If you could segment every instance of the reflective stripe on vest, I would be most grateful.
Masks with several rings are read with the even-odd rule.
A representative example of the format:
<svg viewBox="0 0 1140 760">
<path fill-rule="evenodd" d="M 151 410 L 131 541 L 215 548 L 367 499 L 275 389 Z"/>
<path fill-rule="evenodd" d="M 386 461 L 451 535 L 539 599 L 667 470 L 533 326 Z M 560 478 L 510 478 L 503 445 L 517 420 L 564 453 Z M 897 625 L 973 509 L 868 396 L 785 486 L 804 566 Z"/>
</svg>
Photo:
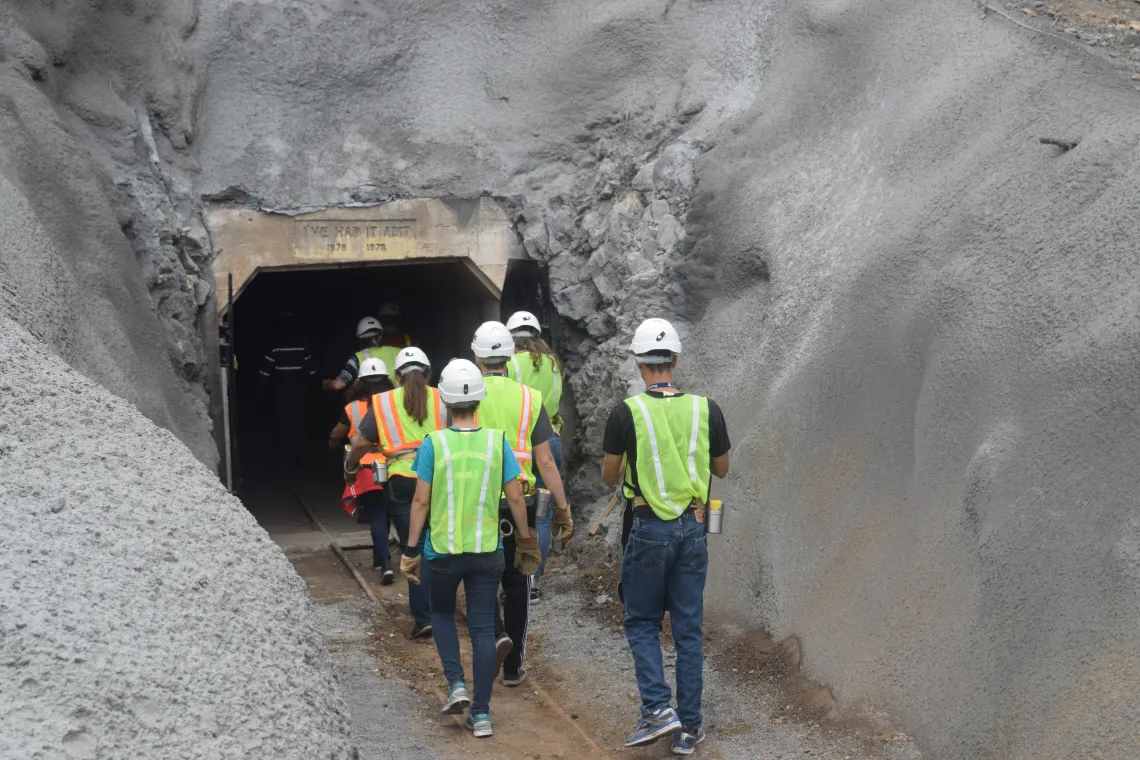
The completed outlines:
<svg viewBox="0 0 1140 760">
<path fill-rule="evenodd" d="M 544 354 L 540 356 L 539 369 L 535 371 L 533 361 L 534 354 L 530 352 L 513 355 L 508 365 L 508 376 L 520 383 L 530 387 L 541 393 L 544 407 L 552 421 L 559 413 L 562 390 L 562 380 L 556 363 L 551 356 Z M 518 358 L 522 355 L 522 361 Z"/>
<path fill-rule="evenodd" d="M 344 407 L 350 421 L 349 442 L 359 435 L 359 429 L 369 408 L 369 401 L 361 399 L 349 403 Z M 373 450 L 366 453 L 361 457 L 360 464 L 364 466 L 370 466 L 373 461 L 379 460 L 383 461 L 385 457 L 379 451 Z M 350 445 L 345 447 L 350 450 Z"/>
<path fill-rule="evenodd" d="M 677 517 L 695 500 L 704 501 L 707 496 L 710 477 L 708 414 L 707 398 L 691 394 L 657 397 L 641 394 L 625 401 L 632 414 L 637 441 L 636 462 L 639 489 L 642 496 L 661 518 L 670 519 Z"/>
<path fill-rule="evenodd" d="M 535 481 L 531 439 L 542 405 L 541 393 L 507 377 L 495 375 L 485 377 L 487 393 L 476 412 L 476 420 L 479 425 L 504 431 L 508 442 L 522 469 L 524 480 L 532 485 Z"/>
<path fill-rule="evenodd" d="M 382 450 L 390 457 L 401 452 L 414 452 L 419 448 L 427 434 L 445 427 L 446 410 L 436 388 L 427 387 L 427 405 L 428 416 L 421 423 L 409 415 L 404 408 L 404 387 L 372 396 L 372 407 Z M 389 468 L 389 476 L 414 477 L 411 458 L 394 459 Z"/>
<path fill-rule="evenodd" d="M 503 440 L 501 431 L 484 428 L 472 431 L 439 430 L 430 434 L 424 444 L 433 446 L 435 460 L 430 507 L 430 538 L 433 551 L 438 554 L 487 553 L 497 550 L 499 539 L 499 505 L 498 492 L 501 486 L 503 469 Z"/>
</svg>

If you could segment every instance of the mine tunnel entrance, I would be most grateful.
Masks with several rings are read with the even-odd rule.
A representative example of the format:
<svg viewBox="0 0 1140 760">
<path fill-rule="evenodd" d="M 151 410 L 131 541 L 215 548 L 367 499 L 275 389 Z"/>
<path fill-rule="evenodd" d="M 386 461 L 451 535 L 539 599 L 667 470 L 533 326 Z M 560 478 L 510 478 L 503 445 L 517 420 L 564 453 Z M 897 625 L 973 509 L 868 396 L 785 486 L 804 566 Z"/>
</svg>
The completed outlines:
<svg viewBox="0 0 1140 760">
<path fill-rule="evenodd" d="M 360 317 L 376 316 L 382 303 L 395 303 L 401 308 L 400 320 L 385 320 L 385 327 L 398 327 L 427 353 L 436 372 L 453 357 L 468 357 L 471 334 L 482 321 L 499 318 L 499 296 L 466 260 L 428 261 L 282 270 L 259 271 L 234 301 L 234 354 L 237 362 L 232 392 L 232 445 L 237 466 L 236 482 L 255 483 L 267 470 L 278 469 L 281 444 L 277 415 L 286 407 L 303 430 L 299 472 L 324 471 L 340 461 L 328 452 L 328 437 L 345 403 L 343 393 L 321 389 L 321 380 L 335 377 L 359 346 L 354 330 Z M 265 359 L 276 345 L 297 348 L 294 370 L 284 370 Z"/>
</svg>

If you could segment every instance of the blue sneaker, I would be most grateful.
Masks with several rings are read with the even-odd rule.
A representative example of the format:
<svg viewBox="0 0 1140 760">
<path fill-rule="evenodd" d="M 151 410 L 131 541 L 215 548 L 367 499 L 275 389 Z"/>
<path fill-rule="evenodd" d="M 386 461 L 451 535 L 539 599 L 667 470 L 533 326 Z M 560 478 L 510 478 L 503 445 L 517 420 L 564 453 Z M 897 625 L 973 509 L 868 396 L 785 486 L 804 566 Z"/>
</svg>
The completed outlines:
<svg viewBox="0 0 1140 760">
<path fill-rule="evenodd" d="M 673 754 L 684 755 L 688 755 L 693 754 L 697 745 L 704 741 L 706 737 L 705 733 L 702 729 L 698 728 L 695 733 L 683 729 L 680 734 L 674 738 L 671 750 Z"/>
<path fill-rule="evenodd" d="M 645 714 L 641 718 L 635 731 L 626 738 L 625 746 L 630 747 L 646 745 L 654 742 L 661 737 L 681 730 L 681 723 L 674 709 L 670 707 L 663 707 L 654 712 Z"/>
<path fill-rule="evenodd" d="M 471 702 L 469 694 L 463 682 L 459 681 L 454 684 L 450 687 L 447 699 L 441 713 L 448 714 L 461 714 L 464 710 L 468 708 Z"/>
<path fill-rule="evenodd" d="M 469 714 L 466 720 L 466 727 L 471 730 L 476 738 L 484 738 L 492 736 L 492 728 L 489 715 L 485 714 Z"/>
</svg>

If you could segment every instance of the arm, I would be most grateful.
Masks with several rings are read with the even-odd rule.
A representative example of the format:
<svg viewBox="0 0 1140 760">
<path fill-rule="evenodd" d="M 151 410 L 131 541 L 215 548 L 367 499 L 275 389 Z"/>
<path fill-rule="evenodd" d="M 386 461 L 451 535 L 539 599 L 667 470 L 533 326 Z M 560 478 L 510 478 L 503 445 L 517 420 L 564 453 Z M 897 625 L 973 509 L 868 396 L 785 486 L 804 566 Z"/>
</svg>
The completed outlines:
<svg viewBox="0 0 1140 760">
<path fill-rule="evenodd" d="M 602 468 L 602 480 L 605 485 L 616 485 L 619 481 L 622 474 L 622 465 L 624 461 L 624 456 L 606 453 L 604 457 Z"/>
<path fill-rule="evenodd" d="M 521 486 L 517 480 L 512 480 L 504 485 L 504 490 L 512 517 L 515 523 L 518 538 L 525 539 L 531 537 L 533 533 L 528 526 L 526 505 L 522 495 Z M 522 531 L 525 527 L 527 534 L 522 536 Z M 414 521 L 414 503 L 413 505 L 413 525 Z M 561 491 L 561 485 L 559 481 L 559 488 Z M 417 497 L 419 492 L 417 489 Z"/>
<path fill-rule="evenodd" d="M 322 380 L 322 389 L 330 391 L 337 391 L 341 390 L 354 380 L 359 369 L 355 354 L 346 363 L 336 378 Z"/>
<path fill-rule="evenodd" d="M 330 449 L 334 449 L 339 445 L 340 441 L 346 437 L 349 431 L 349 426 L 338 422 L 331 431 L 329 437 L 329 443 Z"/>
<path fill-rule="evenodd" d="M 721 479 L 725 478 L 729 471 L 729 457 L 727 453 L 721 456 L 710 459 L 710 469 L 713 475 Z"/>
<path fill-rule="evenodd" d="M 339 391 L 345 388 L 345 384 L 338 378 L 334 379 L 326 379 L 322 381 L 322 389 L 329 391 Z"/>
<path fill-rule="evenodd" d="M 560 509 L 565 509 L 569 507 L 566 497 L 562 480 L 548 442 L 545 441 L 534 448 L 533 452 L 536 466 L 541 474 L 548 490 L 550 490 L 554 498 L 556 507 Z"/>
<path fill-rule="evenodd" d="M 417 481 L 417 486 L 412 502 L 407 547 L 414 547 L 418 546 L 423 527 L 426 522 L 430 507 L 431 491 L 432 485 L 421 479 Z M 523 514 L 524 519 L 523 523 L 525 526 L 525 504 Z"/>
</svg>

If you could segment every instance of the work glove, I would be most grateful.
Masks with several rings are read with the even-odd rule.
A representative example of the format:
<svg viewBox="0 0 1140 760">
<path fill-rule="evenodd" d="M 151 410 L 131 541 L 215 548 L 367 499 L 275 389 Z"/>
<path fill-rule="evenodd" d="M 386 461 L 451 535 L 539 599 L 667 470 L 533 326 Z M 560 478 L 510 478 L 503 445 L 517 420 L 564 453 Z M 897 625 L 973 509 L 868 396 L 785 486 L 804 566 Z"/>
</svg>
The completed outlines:
<svg viewBox="0 0 1140 760">
<path fill-rule="evenodd" d="M 536 573 L 541 563 L 541 554 L 538 544 L 537 537 L 532 530 L 530 537 L 524 538 L 515 537 L 516 544 L 515 549 L 514 567 L 523 575 L 530 576 Z"/>
<path fill-rule="evenodd" d="M 410 557 L 405 555 L 401 557 L 400 566 L 401 571 L 410 583 L 420 584 L 420 576 L 421 556 Z"/>
<path fill-rule="evenodd" d="M 574 525 L 569 504 L 565 509 L 556 508 L 553 510 L 552 525 L 555 540 L 565 543 L 573 536 L 574 530 Z"/>
<path fill-rule="evenodd" d="M 357 474 L 359 470 L 359 466 L 351 470 L 345 469 L 343 472 L 345 485 L 351 485 L 355 483 L 357 478 Z"/>
</svg>

